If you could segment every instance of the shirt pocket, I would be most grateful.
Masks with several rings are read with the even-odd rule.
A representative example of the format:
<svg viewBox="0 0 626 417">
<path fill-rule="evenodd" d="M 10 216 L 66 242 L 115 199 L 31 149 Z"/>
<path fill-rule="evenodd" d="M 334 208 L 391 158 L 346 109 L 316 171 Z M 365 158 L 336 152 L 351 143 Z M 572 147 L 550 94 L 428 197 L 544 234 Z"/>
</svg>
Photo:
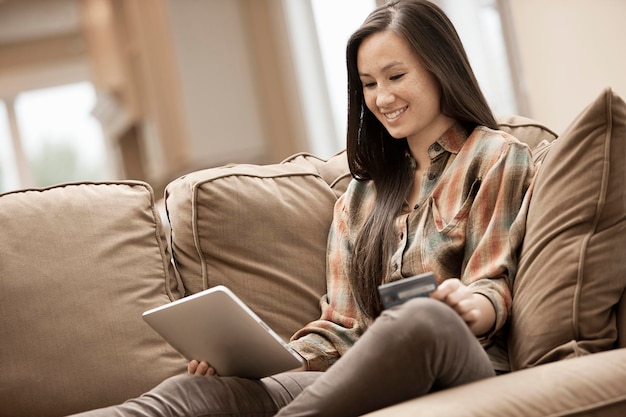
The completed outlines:
<svg viewBox="0 0 626 417">
<path fill-rule="evenodd" d="M 458 198 L 458 203 L 453 196 L 446 195 L 449 193 L 443 193 L 440 195 L 433 195 L 431 199 L 431 211 L 433 218 L 434 224 L 438 232 L 445 234 L 449 234 L 459 227 L 465 228 L 469 214 L 477 194 L 480 188 L 481 183 L 481 179 L 475 179 L 472 183 L 465 197 Z M 450 203 L 443 203 L 450 200 Z"/>
</svg>

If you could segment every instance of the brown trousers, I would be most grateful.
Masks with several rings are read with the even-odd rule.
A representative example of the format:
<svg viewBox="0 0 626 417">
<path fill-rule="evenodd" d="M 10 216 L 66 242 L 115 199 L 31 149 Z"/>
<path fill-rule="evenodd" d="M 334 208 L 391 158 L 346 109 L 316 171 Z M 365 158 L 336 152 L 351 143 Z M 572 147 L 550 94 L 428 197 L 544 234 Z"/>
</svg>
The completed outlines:
<svg viewBox="0 0 626 417">
<path fill-rule="evenodd" d="M 120 405 L 96 410 L 79 415 L 83 417 L 110 416 L 274 416 L 356 416 L 435 391 L 463 384 L 495 375 L 489 358 L 461 318 L 448 306 L 436 300 L 419 298 L 384 312 L 346 354 L 326 372 L 289 372 L 258 380 L 229 377 L 203 377 L 183 375 L 170 378 L 146 394 Z"/>
</svg>

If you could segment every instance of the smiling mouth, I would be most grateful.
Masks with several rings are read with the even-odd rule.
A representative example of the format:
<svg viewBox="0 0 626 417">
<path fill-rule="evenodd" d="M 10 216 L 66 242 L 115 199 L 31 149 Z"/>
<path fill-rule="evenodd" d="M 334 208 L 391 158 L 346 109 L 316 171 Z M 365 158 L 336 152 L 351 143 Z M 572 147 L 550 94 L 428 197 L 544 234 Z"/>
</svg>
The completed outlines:
<svg viewBox="0 0 626 417">
<path fill-rule="evenodd" d="M 403 113 L 407 110 L 408 106 L 405 106 L 405 107 L 390 113 L 383 113 L 383 114 L 387 120 L 393 120 L 397 118 Z"/>
</svg>

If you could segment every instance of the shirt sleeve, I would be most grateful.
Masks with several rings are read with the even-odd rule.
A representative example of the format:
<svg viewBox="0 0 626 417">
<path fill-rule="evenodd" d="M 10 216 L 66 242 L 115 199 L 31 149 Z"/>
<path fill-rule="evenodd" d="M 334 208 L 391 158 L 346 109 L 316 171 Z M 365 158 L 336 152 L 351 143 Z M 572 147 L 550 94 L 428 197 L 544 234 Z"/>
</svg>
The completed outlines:
<svg viewBox="0 0 626 417">
<path fill-rule="evenodd" d="M 294 334 L 289 345 L 300 354 L 307 361 L 308 369 L 323 371 L 329 367 L 351 347 L 362 334 L 367 326 L 363 318 L 359 313 L 353 294 L 350 288 L 348 277 L 353 247 L 353 235 L 360 225 L 354 223 L 360 223 L 358 213 L 363 201 L 363 184 L 353 180 L 345 194 L 340 197 L 335 205 L 333 221 L 329 232 L 327 256 L 327 294 L 321 298 L 321 319 L 312 322 Z"/>
<path fill-rule="evenodd" d="M 495 333 L 503 327 L 509 317 L 511 306 L 511 288 L 517 269 L 517 252 L 523 237 L 523 233 L 512 233 L 513 228 L 517 230 L 516 224 L 523 220 L 520 214 L 524 212 L 523 207 L 527 202 L 525 195 L 534 176 L 534 169 L 531 153 L 527 146 L 510 137 L 497 155 L 496 159 L 487 165 L 487 171 L 482 173 L 479 186 L 469 215 L 465 248 L 465 262 L 461 279 L 473 292 L 486 296 L 492 303 L 496 311 L 496 323 L 491 332 L 483 337 L 487 341 Z"/>
</svg>

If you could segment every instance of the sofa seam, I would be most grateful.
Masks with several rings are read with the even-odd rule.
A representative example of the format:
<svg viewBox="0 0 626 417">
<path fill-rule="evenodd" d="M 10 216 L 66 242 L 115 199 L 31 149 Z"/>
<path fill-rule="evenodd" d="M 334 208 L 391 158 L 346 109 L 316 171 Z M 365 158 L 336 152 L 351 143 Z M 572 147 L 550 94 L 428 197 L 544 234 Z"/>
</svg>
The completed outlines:
<svg viewBox="0 0 626 417">
<path fill-rule="evenodd" d="M 318 178 L 328 185 L 321 174 L 315 172 L 309 171 L 308 172 L 300 171 L 301 172 L 280 173 L 265 175 L 256 174 L 239 172 L 230 172 L 218 175 L 211 178 L 205 179 L 200 181 L 194 182 L 193 186 L 195 187 L 221 179 L 232 177 L 246 177 L 264 179 L 268 179 L 288 177 L 297 176 L 310 176 Z"/>
<path fill-rule="evenodd" d="M 563 417 L 580 415 L 582 413 L 595 410 L 599 407 L 605 407 L 622 403 L 626 402 L 626 394 L 619 395 L 620 396 L 602 400 L 591 404 L 582 405 L 575 408 L 546 415 L 545 417 Z"/>
<path fill-rule="evenodd" d="M 576 285 L 574 292 L 574 297 L 572 305 L 572 323 L 575 340 L 579 340 L 581 335 L 580 320 L 580 306 L 582 295 L 582 289 L 584 277 L 584 267 L 590 241 L 596 232 L 602 212 L 605 206 L 610 172 L 610 158 L 611 138 L 613 129 L 612 122 L 612 117 L 611 94 L 606 94 L 605 110 L 606 114 L 606 128 L 603 137 L 604 144 L 602 158 L 601 162 L 602 166 L 602 176 L 592 224 L 583 241 L 578 261 Z"/>
<path fill-rule="evenodd" d="M 199 235 L 197 222 L 198 222 L 197 218 L 198 214 L 197 205 L 197 195 L 199 186 L 205 182 L 200 183 L 196 183 L 193 185 L 191 207 L 192 212 L 191 214 L 192 226 L 192 230 L 194 242 L 194 246 L 196 249 L 197 255 L 200 261 L 201 272 L 202 286 L 203 291 L 208 288 L 208 275 L 206 266 L 206 262 L 202 254 L 199 239 Z"/>
<path fill-rule="evenodd" d="M 65 182 L 42 187 L 32 187 L 22 188 L 14 190 L 10 190 L 0 194 L 0 196 L 30 192 L 43 192 L 55 189 L 80 186 L 83 185 L 92 185 L 99 186 L 114 185 L 137 186 L 150 186 L 149 184 L 143 181 L 133 180 L 110 180 L 108 181 L 79 181 Z"/>
<path fill-rule="evenodd" d="M 333 189 L 338 183 L 346 178 L 352 177 L 352 174 L 349 172 L 342 174 L 339 176 L 329 184 L 330 188 Z"/>
<path fill-rule="evenodd" d="M 558 134 L 551 129 L 539 123 L 531 123 L 533 122 L 525 123 L 512 123 L 504 122 L 502 123 L 497 123 L 498 127 L 521 128 L 532 127 L 537 128 L 546 132 L 555 137 L 555 139 L 558 138 Z"/>
<path fill-rule="evenodd" d="M 166 245 L 168 243 L 163 241 L 164 233 L 163 226 L 160 216 L 156 207 L 156 198 L 153 188 L 146 183 L 144 187 L 149 192 L 149 203 L 152 215 L 152 220 L 155 226 L 154 231 L 154 235 L 160 252 L 163 269 L 165 292 L 170 301 L 174 301 L 176 299 L 172 293 L 171 289 L 172 279 L 170 275 L 169 263 L 171 262 L 171 259 L 168 260 L 168 252 Z"/>
</svg>

